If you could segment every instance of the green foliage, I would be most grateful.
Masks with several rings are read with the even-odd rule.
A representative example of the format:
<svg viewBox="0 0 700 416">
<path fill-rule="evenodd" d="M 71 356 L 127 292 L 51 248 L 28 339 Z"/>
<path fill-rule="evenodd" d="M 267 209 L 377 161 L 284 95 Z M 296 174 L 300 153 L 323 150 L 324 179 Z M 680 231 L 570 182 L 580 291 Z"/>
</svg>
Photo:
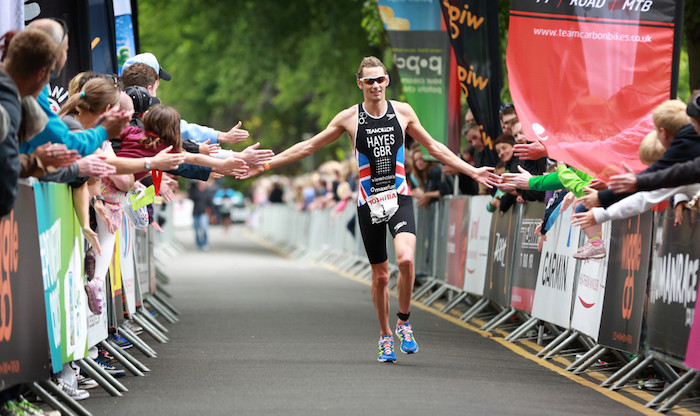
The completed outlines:
<svg viewBox="0 0 700 416">
<path fill-rule="evenodd" d="M 337 112 L 360 101 L 362 96 L 355 83 L 355 71 L 362 57 L 369 55 L 384 56 L 387 43 L 380 23 L 377 27 L 378 14 L 369 1 L 351 0 L 324 6 L 315 1 L 299 0 L 292 2 L 265 2 L 242 0 L 223 2 L 211 0 L 173 2 L 162 0 L 145 0 L 139 3 L 139 22 L 142 50 L 155 53 L 162 65 L 173 77 L 173 81 L 160 83 L 159 95 L 163 102 L 175 106 L 186 120 L 226 131 L 240 120 L 253 138 L 244 145 L 259 141 L 266 147 L 279 152 L 300 140 L 303 135 L 314 134 L 323 129 Z M 338 149 L 349 149 L 348 140 L 342 140 L 317 152 L 313 160 L 320 162 L 346 153 Z M 292 174 L 298 173 L 305 164 L 293 164 L 280 171 Z M 239 143 L 234 149 L 239 150 L 245 146 Z"/>
</svg>

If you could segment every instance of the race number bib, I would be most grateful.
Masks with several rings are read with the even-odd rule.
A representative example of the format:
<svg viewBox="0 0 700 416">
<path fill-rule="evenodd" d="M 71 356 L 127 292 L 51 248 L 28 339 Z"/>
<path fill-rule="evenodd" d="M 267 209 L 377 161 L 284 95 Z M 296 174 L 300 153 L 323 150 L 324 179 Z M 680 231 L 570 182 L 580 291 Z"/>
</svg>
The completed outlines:
<svg viewBox="0 0 700 416">
<path fill-rule="evenodd" d="M 369 197 L 367 203 L 370 209 L 370 214 L 373 225 L 374 224 L 386 222 L 398 211 L 398 199 L 396 190 L 392 189 Z"/>
</svg>

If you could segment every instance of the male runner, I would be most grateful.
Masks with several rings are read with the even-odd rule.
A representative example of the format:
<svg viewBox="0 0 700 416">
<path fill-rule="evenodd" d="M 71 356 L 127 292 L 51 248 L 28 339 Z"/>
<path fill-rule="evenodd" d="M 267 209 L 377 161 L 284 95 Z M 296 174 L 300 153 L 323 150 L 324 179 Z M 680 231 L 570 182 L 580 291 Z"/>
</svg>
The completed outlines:
<svg viewBox="0 0 700 416">
<path fill-rule="evenodd" d="M 411 299 L 415 277 L 414 265 L 415 227 L 411 194 L 406 180 L 404 168 L 404 139 L 406 132 L 426 148 L 430 154 L 447 165 L 490 187 L 499 181 L 498 177 L 490 172 L 493 168 L 487 167 L 475 168 L 463 161 L 442 144 L 434 140 L 422 126 L 412 107 L 406 103 L 386 100 L 385 90 L 389 83 L 389 77 L 383 63 L 375 57 L 367 57 L 362 60 L 357 73 L 357 85 L 363 92 L 364 102 L 346 109 L 336 115 L 326 129 L 306 141 L 300 142 L 274 157 L 266 165 L 250 167 L 247 177 L 258 175 L 264 170 L 284 165 L 311 155 L 318 149 L 338 139 L 346 131 L 354 144 L 356 157 L 359 167 L 358 219 L 362 237 L 372 270 L 372 296 L 380 326 L 378 362 L 396 362 L 389 318 L 390 297 L 388 289 L 389 273 L 387 252 L 385 243 L 387 224 L 393 237 L 399 270 L 397 291 L 399 308 L 396 334 L 400 341 L 401 351 L 407 354 L 416 353 L 418 349 L 409 320 Z"/>
</svg>

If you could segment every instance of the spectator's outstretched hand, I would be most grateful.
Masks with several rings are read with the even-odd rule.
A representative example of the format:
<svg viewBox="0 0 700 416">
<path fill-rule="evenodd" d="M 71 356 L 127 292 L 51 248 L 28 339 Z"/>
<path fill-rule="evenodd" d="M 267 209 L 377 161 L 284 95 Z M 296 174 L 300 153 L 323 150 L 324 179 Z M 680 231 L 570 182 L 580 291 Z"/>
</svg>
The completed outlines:
<svg viewBox="0 0 700 416">
<path fill-rule="evenodd" d="M 473 179 L 489 188 L 496 186 L 501 183 L 501 177 L 493 173 L 494 168 L 485 166 L 476 169 L 474 173 L 471 175 Z"/>
<path fill-rule="evenodd" d="M 219 143 L 210 144 L 210 139 L 208 139 L 204 142 L 199 144 L 199 150 L 200 154 L 209 155 L 215 154 L 216 153 L 221 150 L 221 147 Z"/>
<path fill-rule="evenodd" d="M 539 141 L 535 141 L 525 144 L 517 144 L 513 146 L 514 156 L 518 157 L 522 160 L 536 160 L 547 156 L 547 152 L 543 144 Z"/>
<path fill-rule="evenodd" d="M 33 153 L 41 162 L 45 168 L 50 166 L 58 168 L 67 167 L 80 158 L 80 156 L 76 150 L 71 150 L 67 149 L 66 145 L 62 144 L 47 143 L 36 148 Z"/>
<path fill-rule="evenodd" d="M 219 142 L 224 143 L 238 143 L 246 140 L 249 136 L 249 132 L 245 130 L 240 128 L 242 124 L 239 120 L 239 122 L 227 132 L 220 132 L 217 138 Z"/>
<path fill-rule="evenodd" d="M 598 179 L 593 179 L 588 186 L 598 191 L 609 189 L 606 183 Z"/>
<path fill-rule="evenodd" d="M 518 165 L 518 169 L 521 173 L 504 173 L 502 176 L 502 181 L 518 189 L 529 190 L 529 179 L 533 176 L 527 170 Z"/>
<path fill-rule="evenodd" d="M 675 216 L 674 221 L 674 227 L 676 227 L 682 225 L 684 221 L 684 211 L 687 207 L 687 201 L 683 201 L 675 205 L 674 212 Z"/>
<path fill-rule="evenodd" d="M 247 164 L 251 166 L 262 165 L 270 160 L 274 156 L 274 152 L 269 149 L 259 149 L 260 144 L 259 142 L 247 147 L 239 155 Z"/>
<path fill-rule="evenodd" d="M 170 153 L 172 146 L 169 146 L 158 153 L 155 157 L 151 159 L 151 165 L 153 169 L 160 170 L 174 170 L 178 169 L 179 165 L 185 162 L 186 155 L 181 152 L 174 153 Z"/>
<path fill-rule="evenodd" d="M 105 162 L 106 157 L 102 155 L 92 154 L 77 160 L 77 162 L 79 169 L 79 177 L 85 177 L 90 176 L 102 178 L 116 173 L 116 168 L 113 166 Z"/>
<path fill-rule="evenodd" d="M 622 166 L 626 173 L 619 174 L 611 177 L 608 183 L 608 188 L 616 193 L 637 192 L 637 179 L 636 175 L 627 165 L 623 163 Z"/>
<path fill-rule="evenodd" d="M 95 250 L 99 256 L 101 254 L 101 248 L 99 244 L 98 235 L 91 229 L 89 225 L 85 225 L 82 229 L 82 233 L 85 238 Z"/>
<path fill-rule="evenodd" d="M 584 190 L 585 194 L 583 197 L 579 198 L 579 202 L 583 204 L 585 208 L 589 210 L 595 207 L 600 207 L 600 202 L 598 196 L 598 191 L 590 187 L 585 187 Z"/>
</svg>

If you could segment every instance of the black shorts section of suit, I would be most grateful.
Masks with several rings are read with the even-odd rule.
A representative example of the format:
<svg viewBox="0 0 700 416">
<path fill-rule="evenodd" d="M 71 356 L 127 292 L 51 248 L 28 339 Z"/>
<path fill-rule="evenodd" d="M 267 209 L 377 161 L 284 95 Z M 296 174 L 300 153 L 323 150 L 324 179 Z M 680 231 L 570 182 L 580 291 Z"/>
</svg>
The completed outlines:
<svg viewBox="0 0 700 416">
<path fill-rule="evenodd" d="M 376 224 L 372 224 L 368 203 L 358 207 L 358 222 L 366 252 L 370 263 L 377 264 L 384 262 L 388 259 L 386 244 L 386 231 L 388 227 L 393 238 L 399 233 L 406 232 L 416 235 L 415 221 L 412 198 L 404 195 L 397 195 L 399 208 L 395 214 L 386 222 Z"/>
</svg>

